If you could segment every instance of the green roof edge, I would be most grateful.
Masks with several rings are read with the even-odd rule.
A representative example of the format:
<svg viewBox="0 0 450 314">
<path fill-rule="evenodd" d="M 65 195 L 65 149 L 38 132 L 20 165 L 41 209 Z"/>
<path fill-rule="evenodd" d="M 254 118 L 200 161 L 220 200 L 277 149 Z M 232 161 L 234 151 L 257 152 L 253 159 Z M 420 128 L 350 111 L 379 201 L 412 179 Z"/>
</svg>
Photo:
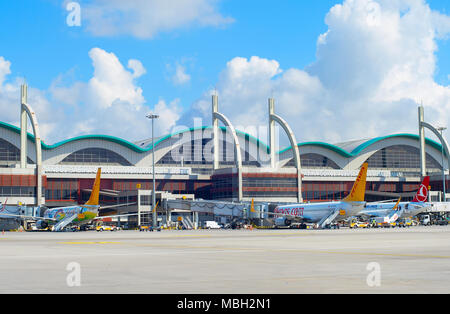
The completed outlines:
<svg viewBox="0 0 450 314">
<path fill-rule="evenodd" d="M 146 148 L 142 148 L 133 143 L 123 139 L 114 136 L 104 135 L 84 135 L 58 142 L 54 144 L 50 145 L 45 144 L 42 140 L 41 144 L 43 149 L 48 150 L 54 149 L 66 144 L 77 141 L 81 140 L 92 139 L 97 139 L 110 141 L 126 147 L 138 153 L 144 153 L 152 150 L 152 146 L 150 145 Z M 210 126 L 205 126 L 201 127 L 190 128 L 166 135 L 156 141 L 154 144 L 155 147 L 160 144 L 164 141 L 170 138 L 183 133 L 187 132 L 191 132 L 199 130 L 203 130 L 213 128 Z M 268 153 L 270 151 L 269 147 L 264 143 L 255 137 L 242 131 L 236 130 L 237 133 L 245 137 L 246 136 L 251 140 L 257 144 L 257 146 L 263 146 Z M 10 130 L 16 133 L 20 134 L 20 128 L 10 124 L 0 121 L 0 127 Z M 35 141 L 34 135 L 27 132 L 27 136 L 31 141 Z M 227 129 L 224 127 L 219 127 L 223 130 Z"/>
<path fill-rule="evenodd" d="M 348 158 L 353 157 L 361 153 L 361 151 L 377 142 L 390 138 L 403 137 L 415 139 L 419 140 L 419 136 L 415 134 L 401 133 L 402 134 L 397 134 L 379 137 L 367 141 L 361 144 L 351 151 L 350 153 L 343 149 L 337 146 L 323 142 L 306 142 L 297 144 L 299 147 L 304 146 L 317 146 L 325 148 L 335 152 L 344 157 Z M 144 153 L 152 150 L 151 145 L 144 149 L 128 141 L 114 136 L 104 135 L 83 135 L 59 142 L 52 145 L 48 145 L 43 142 L 41 143 L 43 149 L 48 150 L 54 149 L 71 142 L 89 139 L 97 139 L 110 141 L 128 148 L 138 153 Z M 203 130 L 213 128 L 210 126 L 205 126 L 201 127 L 194 127 L 166 135 L 161 138 L 154 143 L 155 147 L 164 141 L 177 135 L 187 132 L 191 132 L 199 130 Z M 261 146 L 266 149 L 266 153 L 270 153 L 270 147 L 262 141 L 251 135 L 242 131 L 236 130 L 236 132 L 254 142 L 258 147 Z M 0 127 L 7 129 L 20 134 L 20 128 L 10 124 L 0 121 Z M 442 150 L 442 145 L 436 141 L 426 138 L 426 144 L 430 145 L 438 150 Z M 35 136 L 27 132 L 27 136 L 31 141 L 35 141 Z M 278 152 L 279 155 L 293 148 L 290 146 Z M 226 130 L 226 127 L 221 126 L 221 130 Z"/>
</svg>

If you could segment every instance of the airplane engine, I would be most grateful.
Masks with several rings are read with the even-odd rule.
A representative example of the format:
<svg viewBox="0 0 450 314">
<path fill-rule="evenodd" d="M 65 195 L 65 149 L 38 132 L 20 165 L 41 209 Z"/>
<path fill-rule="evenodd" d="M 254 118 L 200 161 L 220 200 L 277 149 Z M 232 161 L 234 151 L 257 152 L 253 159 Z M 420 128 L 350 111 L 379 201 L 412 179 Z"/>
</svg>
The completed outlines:
<svg viewBox="0 0 450 314">
<path fill-rule="evenodd" d="M 291 225 L 291 221 L 284 217 L 280 217 L 275 219 L 275 226 L 289 226 Z"/>
<path fill-rule="evenodd" d="M 48 223 L 46 221 L 40 220 L 36 222 L 36 228 L 40 229 L 44 229 L 48 227 Z"/>
</svg>

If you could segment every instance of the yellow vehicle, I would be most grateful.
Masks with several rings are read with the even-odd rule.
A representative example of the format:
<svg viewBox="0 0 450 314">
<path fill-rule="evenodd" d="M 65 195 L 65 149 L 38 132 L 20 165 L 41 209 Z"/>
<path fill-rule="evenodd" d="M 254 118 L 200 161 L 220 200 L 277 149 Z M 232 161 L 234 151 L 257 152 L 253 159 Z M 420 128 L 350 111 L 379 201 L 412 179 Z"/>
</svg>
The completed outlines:
<svg viewBox="0 0 450 314">
<path fill-rule="evenodd" d="M 139 231 L 141 232 L 145 232 L 143 231 L 147 232 L 149 231 L 151 232 L 153 231 L 153 227 L 148 225 L 142 225 L 140 226 L 139 227 Z"/>
<path fill-rule="evenodd" d="M 97 232 L 108 231 L 116 231 L 118 230 L 116 226 L 112 225 L 114 226 L 102 225 L 100 225 L 96 227 Z"/>
<path fill-rule="evenodd" d="M 369 227 L 369 223 L 368 222 L 364 222 L 358 221 L 355 220 L 350 223 L 349 227 L 353 229 L 354 228 L 367 228 Z"/>
<path fill-rule="evenodd" d="M 410 219 L 402 219 L 398 221 L 397 226 L 400 227 L 410 227 L 414 225 L 412 220 Z"/>
</svg>

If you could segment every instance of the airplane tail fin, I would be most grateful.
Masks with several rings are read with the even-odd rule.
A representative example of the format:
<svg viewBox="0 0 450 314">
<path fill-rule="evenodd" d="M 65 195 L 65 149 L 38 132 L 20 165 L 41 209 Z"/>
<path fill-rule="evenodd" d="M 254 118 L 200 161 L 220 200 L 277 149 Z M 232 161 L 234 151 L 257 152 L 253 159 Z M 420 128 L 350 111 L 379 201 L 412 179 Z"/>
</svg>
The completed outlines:
<svg viewBox="0 0 450 314">
<path fill-rule="evenodd" d="M 428 198 L 428 192 L 429 188 L 430 178 L 429 176 L 425 176 L 414 198 L 412 202 L 426 202 Z"/>
<path fill-rule="evenodd" d="M 401 200 L 401 196 L 396 203 L 392 210 L 395 211 L 397 211 L 399 207 L 398 207 Z"/>
<path fill-rule="evenodd" d="M 99 205 L 99 198 L 100 186 L 101 168 L 98 168 L 98 169 L 96 177 L 92 190 L 91 195 L 88 201 L 87 201 L 85 205 Z"/>
<path fill-rule="evenodd" d="M 250 211 L 254 213 L 255 211 L 256 213 L 254 206 L 254 199 L 252 198 L 251 204 Z"/>
<path fill-rule="evenodd" d="M 368 167 L 368 163 L 364 163 L 362 166 L 349 195 L 345 198 L 344 197 L 343 201 L 350 202 L 363 202 L 365 197 L 366 184 L 366 180 Z"/>
<path fill-rule="evenodd" d="M 153 212 L 156 212 L 159 202 L 158 200 L 156 203 L 156 204 L 153 209 Z"/>
</svg>

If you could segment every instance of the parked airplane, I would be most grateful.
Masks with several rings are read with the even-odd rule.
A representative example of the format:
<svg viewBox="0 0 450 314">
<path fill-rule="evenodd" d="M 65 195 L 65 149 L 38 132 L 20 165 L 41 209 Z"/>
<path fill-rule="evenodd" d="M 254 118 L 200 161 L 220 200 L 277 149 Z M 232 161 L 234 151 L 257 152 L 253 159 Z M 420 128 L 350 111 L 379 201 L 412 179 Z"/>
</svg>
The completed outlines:
<svg viewBox="0 0 450 314">
<path fill-rule="evenodd" d="M 98 216 L 100 207 L 99 202 L 100 186 L 101 168 L 99 168 L 96 177 L 89 200 L 84 205 L 80 205 L 48 209 L 46 207 L 42 207 L 41 216 L 31 216 L 7 214 L 2 214 L 1 216 L 22 218 L 23 219 L 36 221 L 36 227 L 39 229 L 45 229 L 52 226 L 52 231 L 61 231 L 70 224 L 73 224 L 82 226 L 90 223 L 96 219 L 103 218 L 122 217 L 136 215 L 136 214 L 105 216 Z M 122 206 L 124 205 L 113 205 L 101 208 L 108 208 Z"/>
<path fill-rule="evenodd" d="M 306 223 L 316 223 L 319 228 L 329 228 L 336 221 L 340 221 L 348 218 L 354 216 L 363 209 L 366 203 L 364 200 L 366 185 L 366 180 L 368 164 L 364 163 L 357 177 L 349 195 L 340 201 L 316 203 L 303 203 L 276 207 L 273 213 L 268 213 L 279 217 L 275 219 L 275 226 L 289 226 L 293 223 L 301 223 L 301 228 L 306 228 Z"/>
<path fill-rule="evenodd" d="M 431 177 L 425 176 L 414 198 L 411 202 L 397 202 L 397 204 L 392 202 L 379 202 L 367 203 L 365 207 L 357 216 L 360 216 L 366 219 L 384 217 L 386 222 L 390 223 L 394 222 L 399 218 L 405 218 L 412 217 L 426 210 L 431 207 L 431 203 L 427 203 L 430 178 Z"/>
</svg>

